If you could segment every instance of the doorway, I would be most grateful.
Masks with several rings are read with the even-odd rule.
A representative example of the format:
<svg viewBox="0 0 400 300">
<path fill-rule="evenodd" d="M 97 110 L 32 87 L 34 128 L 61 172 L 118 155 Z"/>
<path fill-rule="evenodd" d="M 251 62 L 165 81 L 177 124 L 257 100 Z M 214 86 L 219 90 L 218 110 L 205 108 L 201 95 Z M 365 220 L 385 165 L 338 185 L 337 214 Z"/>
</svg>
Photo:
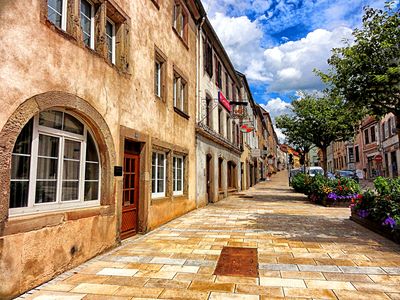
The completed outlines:
<svg viewBox="0 0 400 300">
<path fill-rule="evenodd" d="M 138 218 L 139 196 L 140 165 L 140 152 L 135 149 L 140 148 L 140 144 L 125 140 L 124 160 L 123 171 L 123 188 L 122 207 L 121 230 L 121 240 L 132 236 L 136 234 L 138 230 Z"/>
<path fill-rule="evenodd" d="M 211 175 L 212 169 L 211 171 L 212 161 L 212 157 L 211 155 L 207 155 L 206 158 L 206 187 L 207 199 L 207 203 L 212 203 L 212 199 L 211 184 L 212 184 L 211 180 Z"/>
</svg>

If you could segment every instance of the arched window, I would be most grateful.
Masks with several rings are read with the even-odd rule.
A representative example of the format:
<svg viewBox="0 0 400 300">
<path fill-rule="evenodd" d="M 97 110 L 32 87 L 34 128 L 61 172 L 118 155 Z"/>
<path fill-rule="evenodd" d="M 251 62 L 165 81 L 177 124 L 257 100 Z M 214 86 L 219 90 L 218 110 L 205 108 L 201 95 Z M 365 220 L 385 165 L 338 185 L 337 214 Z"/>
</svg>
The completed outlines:
<svg viewBox="0 0 400 300">
<path fill-rule="evenodd" d="M 98 205 L 100 201 L 100 164 L 97 146 L 87 127 L 75 117 L 64 111 L 42 111 L 27 123 L 18 137 L 12 155 L 10 194 L 10 214 L 18 214 L 65 208 Z"/>
</svg>

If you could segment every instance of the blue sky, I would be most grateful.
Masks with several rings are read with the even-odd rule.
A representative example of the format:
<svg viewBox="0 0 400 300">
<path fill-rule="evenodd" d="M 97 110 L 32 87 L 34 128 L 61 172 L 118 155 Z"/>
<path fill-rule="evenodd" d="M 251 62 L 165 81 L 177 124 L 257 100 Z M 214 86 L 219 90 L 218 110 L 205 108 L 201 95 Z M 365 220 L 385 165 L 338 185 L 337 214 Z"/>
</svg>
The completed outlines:
<svg viewBox="0 0 400 300">
<path fill-rule="evenodd" d="M 311 70 L 315 68 L 326 71 L 328 67 L 326 60 L 330 57 L 332 48 L 344 46 L 344 39 L 351 39 L 351 33 L 353 29 L 360 26 L 363 13 L 363 7 L 367 5 L 383 9 L 385 2 L 380 0 L 250 0 L 203 0 L 203 4 L 218 35 L 236 68 L 247 76 L 255 100 L 269 110 L 273 117 L 286 112 L 289 107 L 288 102 L 302 91 L 313 91 L 322 89 L 323 85 Z"/>
</svg>

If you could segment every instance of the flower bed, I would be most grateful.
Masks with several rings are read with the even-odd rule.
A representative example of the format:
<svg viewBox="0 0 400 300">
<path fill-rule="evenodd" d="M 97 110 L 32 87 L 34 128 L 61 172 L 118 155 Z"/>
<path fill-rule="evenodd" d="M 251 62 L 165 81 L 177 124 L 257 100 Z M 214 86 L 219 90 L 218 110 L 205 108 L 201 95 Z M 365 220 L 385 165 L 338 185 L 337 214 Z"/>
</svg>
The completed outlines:
<svg viewBox="0 0 400 300">
<path fill-rule="evenodd" d="M 375 192 L 370 190 L 364 193 L 351 207 L 351 219 L 360 224 L 378 233 L 399 243 L 400 243 L 400 178 L 394 179 L 388 179 L 380 177 L 374 181 Z"/>
<path fill-rule="evenodd" d="M 354 180 L 346 178 L 334 179 L 329 179 L 321 175 L 318 175 L 311 177 L 305 174 L 297 174 L 292 181 L 293 188 L 298 192 L 306 194 L 311 202 L 331 207 L 348 207 L 353 203 L 354 203 L 359 196 L 360 190 L 360 186 Z"/>
</svg>

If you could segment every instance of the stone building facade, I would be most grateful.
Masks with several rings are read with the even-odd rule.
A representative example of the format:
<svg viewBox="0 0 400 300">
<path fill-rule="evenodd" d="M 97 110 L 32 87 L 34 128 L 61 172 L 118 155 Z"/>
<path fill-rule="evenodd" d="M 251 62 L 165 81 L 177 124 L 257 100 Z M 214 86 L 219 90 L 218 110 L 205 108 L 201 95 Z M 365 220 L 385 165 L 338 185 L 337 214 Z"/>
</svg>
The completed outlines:
<svg viewBox="0 0 400 300">
<path fill-rule="evenodd" d="M 257 123 L 256 104 L 251 93 L 250 88 L 245 75 L 237 71 L 238 76 L 241 81 L 241 101 L 247 103 L 247 105 L 240 108 L 243 112 L 243 117 L 241 120 L 241 151 L 242 149 L 241 158 L 241 181 L 242 189 L 246 190 L 253 186 L 257 183 L 257 158 L 255 155 L 258 149 L 258 138 L 256 133 Z"/>
<path fill-rule="evenodd" d="M 121 239 L 139 232 L 146 232 L 176 217 L 196 208 L 196 196 L 195 179 L 196 70 L 198 25 L 205 13 L 199 1 L 58 0 L 50 1 L 44 0 L 32 1 L 0 1 L 0 22 L 14 26 L 0 26 L 2 61 L 0 65 L 0 91 L 2 102 L 0 114 L 1 187 L 0 206 L 0 253 L 0 298 L 11 298 L 116 245 Z"/>
<path fill-rule="evenodd" d="M 241 84 L 230 60 L 209 21 L 206 17 L 203 22 L 198 36 L 199 50 L 198 80 L 199 91 L 197 99 L 196 149 L 197 157 L 197 206 L 203 206 L 221 200 L 230 194 L 241 190 L 241 182 L 240 177 L 241 171 L 240 157 L 241 153 L 240 146 L 240 133 L 238 120 L 232 117 L 232 107 L 231 102 L 240 99 Z"/>
</svg>

